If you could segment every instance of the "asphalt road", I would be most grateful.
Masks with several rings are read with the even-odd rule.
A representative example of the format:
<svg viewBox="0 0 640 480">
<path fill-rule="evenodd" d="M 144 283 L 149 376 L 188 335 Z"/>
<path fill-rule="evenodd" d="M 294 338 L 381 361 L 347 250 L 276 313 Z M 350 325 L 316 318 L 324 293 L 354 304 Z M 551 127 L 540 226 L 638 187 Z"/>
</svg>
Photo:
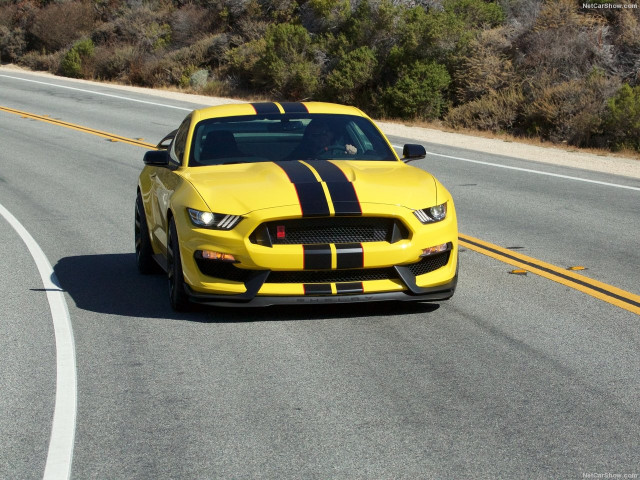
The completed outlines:
<svg viewBox="0 0 640 480">
<path fill-rule="evenodd" d="M 592 474 L 640 474 L 640 315 L 534 274 L 513 275 L 511 266 L 466 248 L 461 254 L 461 274 L 455 298 L 439 304 L 407 305 L 387 304 L 276 308 L 250 310 L 201 308 L 184 315 L 171 312 L 163 276 L 138 276 L 133 254 L 133 212 L 136 184 L 144 149 L 0 110 L 0 202 L 34 238 L 51 264 L 67 304 L 73 332 L 77 386 L 74 424 L 65 428 L 73 434 L 71 476 L 78 479 L 247 478 L 285 479 L 582 478 Z M 639 296 L 640 292 L 640 191 L 457 160 L 435 155 L 416 163 L 432 172 L 452 191 L 458 212 L 460 232 L 561 267 L 586 266 L 581 274 Z M 43 282 L 25 242 L 4 218 L 0 218 L 0 313 L 0 379 L 0 479 L 41 478 L 58 453 L 49 450 L 56 399 L 56 336 Z M 4 70 L 0 72 L 0 106 L 153 143 L 177 126 L 194 104 Z M 427 150 L 444 155 L 637 188 L 638 180 L 427 144 Z M 401 145 L 411 139 L 391 138 L 392 143 Z"/>
</svg>

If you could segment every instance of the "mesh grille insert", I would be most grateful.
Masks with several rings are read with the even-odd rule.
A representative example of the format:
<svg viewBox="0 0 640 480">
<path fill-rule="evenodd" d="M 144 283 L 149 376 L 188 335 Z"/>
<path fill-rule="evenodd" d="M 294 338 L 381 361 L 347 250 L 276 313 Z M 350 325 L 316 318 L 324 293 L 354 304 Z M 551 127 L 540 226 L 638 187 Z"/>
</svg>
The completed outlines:
<svg viewBox="0 0 640 480">
<path fill-rule="evenodd" d="M 360 243 L 386 241 L 391 241 L 395 220 L 390 218 L 366 217 L 330 217 L 332 218 L 304 219 L 287 220 L 268 222 L 259 227 L 251 237 L 252 243 L 260 243 L 257 239 L 257 231 L 266 228 L 273 244 L 284 244 L 345 243 Z M 403 238 L 409 238 L 403 226 Z"/>
<path fill-rule="evenodd" d="M 430 256 L 425 257 L 418 262 L 408 266 L 412 274 L 416 276 L 422 275 L 431 272 L 440 268 L 444 266 L 448 263 L 450 255 L 450 250 L 442 253 Z"/>
</svg>

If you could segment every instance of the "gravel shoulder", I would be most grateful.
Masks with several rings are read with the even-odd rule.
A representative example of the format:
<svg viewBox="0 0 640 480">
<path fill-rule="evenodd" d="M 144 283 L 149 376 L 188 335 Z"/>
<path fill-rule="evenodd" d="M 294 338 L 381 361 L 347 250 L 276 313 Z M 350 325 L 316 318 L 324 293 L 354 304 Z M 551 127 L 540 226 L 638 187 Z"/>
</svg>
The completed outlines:
<svg viewBox="0 0 640 480">
<path fill-rule="evenodd" d="M 409 126 L 398 123 L 377 121 L 380 128 L 388 135 L 413 138 L 421 142 L 437 144 L 534 161 L 624 176 L 632 178 L 640 178 L 640 160 L 608 154 L 596 154 L 575 150 L 571 151 L 557 148 L 537 146 L 515 142 L 442 131 L 429 128 Z M 107 83 L 110 88 L 183 101 L 201 105 L 217 105 L 233 103 L 241 103 L 247 100 L 240 100 L 189 94 L 176 91 L 151 89 Z M 47 72 L 33 72 L 14 65 L 1 65 L 0 74 L 10 75 L 16 72 L 27 75 L 53 79 L 59 78 Z M 104 85 L 91 81 L 65 78 L 64 80 L 86 85 Z"/>
</svg>

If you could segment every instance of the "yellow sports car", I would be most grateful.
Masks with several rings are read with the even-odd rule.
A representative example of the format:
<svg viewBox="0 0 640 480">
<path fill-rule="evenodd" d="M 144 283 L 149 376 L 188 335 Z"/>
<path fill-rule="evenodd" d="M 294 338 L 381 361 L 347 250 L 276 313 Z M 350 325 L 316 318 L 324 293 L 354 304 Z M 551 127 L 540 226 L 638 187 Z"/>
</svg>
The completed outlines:
<svg viewBox="0 0 640 480">
<path fill-rule="evenodd" d="M 457 222 L 452 195 L 430 174 L 405 162 L 426 156 L 422 145 L 405 144 L 402 161 L 369 116 L 356 108 L 320 102 L 237 103 L 195 110 L 158 145 L 158 150 L 146 152 L 139 180 L 135 210 L 135 246 L 137 265 L 141 273 L 152 273 L 162 267 L 168 274 L 170 303 L 175 310 L 185 310 L 191 302 L 215 305 L 263 306 L 277 304 L 304 304 L 395 300 L 412 301 L 444 301 L 453 295 L 457 280 L 458 255 Z"/>
</svg>

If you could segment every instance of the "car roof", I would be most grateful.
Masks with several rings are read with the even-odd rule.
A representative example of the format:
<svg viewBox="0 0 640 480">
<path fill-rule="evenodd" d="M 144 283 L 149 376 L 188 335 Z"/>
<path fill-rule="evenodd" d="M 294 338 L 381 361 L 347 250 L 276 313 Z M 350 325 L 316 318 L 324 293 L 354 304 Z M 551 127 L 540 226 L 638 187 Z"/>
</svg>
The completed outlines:
<svg viewBox="0 0 640 480">
<path fill-rule="evenodd" d="M 228 104 L 208 107 L 202 109 L 194 110 L 193 115 L 196 122 L 207 119 L 224 117 L 252 115 L 274 113 L 274 114 L 293 113 L 331 114 L 354 115 L 369 118 L 365 113 L 355 107 L 332 103 L 318 102 L 255 102 L 249 103 Z"/>
</svg>

